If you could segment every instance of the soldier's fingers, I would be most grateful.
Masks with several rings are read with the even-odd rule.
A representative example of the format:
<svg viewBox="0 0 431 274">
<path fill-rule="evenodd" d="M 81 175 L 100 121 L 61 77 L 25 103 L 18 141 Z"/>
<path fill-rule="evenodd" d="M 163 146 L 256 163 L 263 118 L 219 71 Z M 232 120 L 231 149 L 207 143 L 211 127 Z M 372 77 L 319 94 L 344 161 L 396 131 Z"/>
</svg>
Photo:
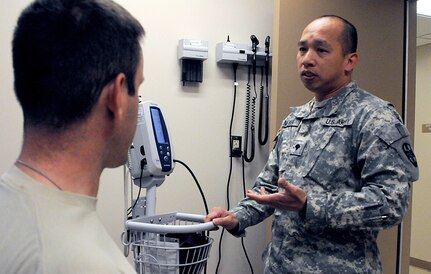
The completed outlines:
<svg viewBox="0 0 431 274">
<path fill-rule="evenodd" d="M 292 185 L 284 178 L 283 177 L 279 178 L 278 182 L 278 186 L 284 189 L 286 189 L 290 186 L 288 185 Z"/>
<path fill-rule="evenodd" d="M 226 210 L 218 207 L 214 207 L 205 218 L 205 222 L 207 222 L 213 220 L 215 218 L 223 217 L 229 214 L 228 213 Z"/>
<path fill-rule="evenodd" d="M 253 200 L 261 204 L 269 204 L 271 202 L 270 199 L 270 195 L 264 193 L 262 194 L 257 194 L 253 192 L 248 192 L 246 196 Z"/>
</svg>

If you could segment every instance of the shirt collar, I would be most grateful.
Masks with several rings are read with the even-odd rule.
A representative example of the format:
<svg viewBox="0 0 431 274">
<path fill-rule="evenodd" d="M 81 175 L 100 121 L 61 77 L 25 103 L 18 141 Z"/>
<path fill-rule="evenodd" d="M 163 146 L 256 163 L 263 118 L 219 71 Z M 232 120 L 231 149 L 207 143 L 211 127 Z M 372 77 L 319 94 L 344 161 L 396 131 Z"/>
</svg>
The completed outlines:
<svg viewBox="0 0 431 274">
<path fill-rule="evenodd" d="M 314 98 L 304 105 L 299 107 L 293 107 L 291 110 L 293 115 L 299 119 L 310 119 L 323 117 L 327 117 L 331 116 L 336 115 L 339 108 L 349 94 L 357 88 L 357 85 L 355 81 L 351 81 L 350 83 L 338 90 L 334 96 L 328 99 L 326 103 L 321 107 L 312 112 L 314 102 Z"/>
</svg>

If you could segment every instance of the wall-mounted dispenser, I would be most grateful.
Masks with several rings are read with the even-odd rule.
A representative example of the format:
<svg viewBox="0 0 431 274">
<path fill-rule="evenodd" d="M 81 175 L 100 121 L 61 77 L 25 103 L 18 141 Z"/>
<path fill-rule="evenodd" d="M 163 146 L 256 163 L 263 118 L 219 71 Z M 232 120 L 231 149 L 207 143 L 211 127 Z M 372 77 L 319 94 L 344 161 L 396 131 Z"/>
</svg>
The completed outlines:
<svg viewBox="0 0 431 274">
<path fill-rule="evenodd" d="M 185 82 L 203 82 L 203 61 L 208 58 L 208 43 L 207 41 L 187 39 L 180 39 L 178 47 L 178 57 L 182 62 L 181 82 L 185 85 Z"/>
</svg>

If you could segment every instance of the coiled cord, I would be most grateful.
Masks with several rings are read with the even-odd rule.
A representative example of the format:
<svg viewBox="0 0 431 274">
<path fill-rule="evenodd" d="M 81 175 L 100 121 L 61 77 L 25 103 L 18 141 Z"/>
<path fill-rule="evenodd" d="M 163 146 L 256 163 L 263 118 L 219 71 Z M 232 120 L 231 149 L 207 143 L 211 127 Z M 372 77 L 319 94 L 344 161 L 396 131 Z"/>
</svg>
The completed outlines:
<svg viewBox="0 0 431 274">
<path fill-rule="evenodd" d="M 264 75 L 264 67 L 261 67 L 261 76 L 260 91 L 259 114 L 259 121 L 258 128 L 259 126 L 258 140 L 260 145 L 264 145 L 266 144 L 268 140 L 269 126 L 269 106 L 268 83 L 268 75 L 266 75 L 266 86 L 267 94 L 264 94 L 264 87 L 263 83 Z"/>
<path fill-rule="evenodd" d="M 251 70 L 251 65 L 248 68 L 248 81 L 246 85 L 247 89 L 246 100 L 245 123 L 244 158 L 245 162 L 252 162 L 254 158 L 255 152 L 255 107 L 257 94 L 255 84 L 254 87 L 254 95 L 255 96 L 251 97 L 251 86 L 250 82 Z M 251 151 L 249 156 L 249 139 L 251 139 L 251 143 L 250 147 Z M 249 117 L 251 113 L 251 118 Z"/>
</svg>

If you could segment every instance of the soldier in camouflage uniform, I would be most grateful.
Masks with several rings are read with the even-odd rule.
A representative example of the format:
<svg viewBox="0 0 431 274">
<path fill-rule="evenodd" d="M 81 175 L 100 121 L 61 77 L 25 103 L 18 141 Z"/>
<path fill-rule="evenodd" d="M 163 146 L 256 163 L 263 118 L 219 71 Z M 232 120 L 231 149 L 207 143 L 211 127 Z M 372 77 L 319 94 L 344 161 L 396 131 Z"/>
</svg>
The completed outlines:
<svg viewBox="0 0 431 274">
<path fill-rule="evenodd" d="M 409 139 L 409 134 L 400 117 L 392 105 L 359 88 L 350 76 L 359 57 L 356 52 L 357 36 L 355 27 L 343 18 L 336 16 L 323 16 L 310 23 L 304 31 L 298 46 L 298 68 L 302 82 L 316 96 L 305 105 L 293 109 L 290 115 L 284 120 L 267 163 L 257 179 L 254 187 L 238 205 L 229 211 L 215 207 L 207 217 L 237 236 L 245 236 L 245 228 L 259 223 L 273 214 L 272 237 L 264 255 L 266 273 L 381 273 L 382 269 L 376 240 L 379 230 L 399 224 L 407 210 L 411 183 L 418 179 L 418 167 Z"/>
</svg>

